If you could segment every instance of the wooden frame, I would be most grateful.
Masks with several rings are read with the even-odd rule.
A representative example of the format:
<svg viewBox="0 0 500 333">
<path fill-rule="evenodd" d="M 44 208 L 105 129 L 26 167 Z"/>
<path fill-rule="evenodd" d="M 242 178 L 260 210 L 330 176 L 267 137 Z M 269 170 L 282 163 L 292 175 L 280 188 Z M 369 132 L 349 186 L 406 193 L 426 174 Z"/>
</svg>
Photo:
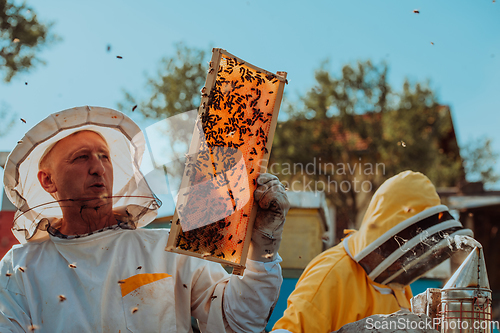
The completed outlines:
<svg viewBox="0 0 500 333">
<path fill-rule="evenodd" d="M 246 62 L 222 49 L 214 48 L 205 85 L 202 91 L 201 105 L 198 110 L 198 117 L 188 154 L 166 250 L 217 262 L 233 267 L 233 274 L 243 275 L 251 238 L 251 233 L 258 208 L 254 203 L 253 192 L 257 186 L 256 179 L 258 174 L 266 171 L 286 79 L 287 72 L 271 73 Z M 260 170 L 255 172 L 257 164 Z"/>
</svg>

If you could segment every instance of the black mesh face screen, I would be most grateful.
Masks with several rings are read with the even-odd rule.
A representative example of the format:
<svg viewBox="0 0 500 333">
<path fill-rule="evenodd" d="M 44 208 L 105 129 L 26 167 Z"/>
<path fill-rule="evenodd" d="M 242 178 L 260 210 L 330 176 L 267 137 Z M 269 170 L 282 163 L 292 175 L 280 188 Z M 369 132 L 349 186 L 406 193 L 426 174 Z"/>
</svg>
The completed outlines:
<svg viewBox="0 0 500 333">
<path fill-rule="evenodd" d="M 388 283 L 397 283 L 403 285 L 408 285 L 417 279 L 424 274 L 440 264 L 447 259 L 453 256 L 456 251 L 458 251 L 455 244 L 453 243 L 448 246 L 439 249 L 435 252 L 430 255 L 424 260 L 419 261 L 417 264 L 409 268 L 401 274 Z M 403 260 L 402 261 L 401 265 L 403 268 L 405 264 Z M 376 282 L 380 281 L 376 278 Z"/>
<path fill-rule="evenodd" d="M 462 229 L 457 227 L 455 228 L 450 228 L 426 238 L 426 239 L 413 248 L 406 251 L 404 255 L 397 260 L 379 275 L 374 281 L 378 283 L 382 283 L 402 269 L 404 271 L 391 282 L 402 281 L 409 281 L 408 283 L 436 266 L 451 256 L 452 249 L 448 247 L 437 249 L 436 252 L 430 253 L 425 259 L 419 260 L 422 257 L 441 241 L 456 231 Z M 419 262 L 417 264 L 412 266 L 415 261 Z M 450 253 L 446 250 L 447 248 Z"/>
<path fill-rule="evenodd" d="M 426 230 L 440 223 L 452 220 L 454 219 L 448 211 L 443 211 L 416 222 L 385 241 L 385 242 L 363 258 L 359 262 L 368 275 L 390 255 L 398 251 L 404 252 L 401 256 L 378 276 L 374 282 L 381 283 L 394 274 L 407 266 L 410 262 L 424 254 L 439 242 L 462 227 L 454 227 L 431 234 Z M 426 263 L 424 272 L 431 269 L 450 256 L 446 256 L 441 260 L 439 255 L 437 258 L 429 259 Z M 420 237 L 420 242 L 412 248 L 407 250 L 402 249 L 406 243 L 415 237 Z M 408 279 L 412 280 L 412 274 L 406 271 L 397 278 L 406 280 L 403 276 L 408 275 Z M 415 265 L 420 267 L 418 271 L 423 270 L 422 265 Z"/>
</svg>

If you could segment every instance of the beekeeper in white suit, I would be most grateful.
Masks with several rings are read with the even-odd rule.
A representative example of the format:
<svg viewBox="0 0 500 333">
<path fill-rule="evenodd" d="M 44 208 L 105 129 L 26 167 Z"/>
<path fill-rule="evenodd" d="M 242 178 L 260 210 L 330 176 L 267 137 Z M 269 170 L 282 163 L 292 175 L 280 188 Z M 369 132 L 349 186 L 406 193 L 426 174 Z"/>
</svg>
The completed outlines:
<svg viewBox="0 0 500 333">
<path fill-rule="evenodd" d="M 5 191 L 18 209 L 12 230 L 22 244 L 13 247 L 0 262 L 0 332 L 151 332 L 191 332 L 191 316 L 197 318 L 202 332 L 259 332 L 263 330 L 278 295 L 282 279 L 278 251 L 284 221 L 289 205 L 283 186 L 276 177 L 265 173 L 259 176 L 255 199 L 260 207 L 254 228 L 247 266 L 243 277 L 229 275 L 219 264 L 165 251 L 169 230 L 140 229 L 154 219 L 159 205 L 139 169 L 144 146 L 144 137 L 136 124 L 120 112 L 105 108 L 79 107 L 52 114 L 29 131 L 9 156 L 4 175 Z"/>
</svg>

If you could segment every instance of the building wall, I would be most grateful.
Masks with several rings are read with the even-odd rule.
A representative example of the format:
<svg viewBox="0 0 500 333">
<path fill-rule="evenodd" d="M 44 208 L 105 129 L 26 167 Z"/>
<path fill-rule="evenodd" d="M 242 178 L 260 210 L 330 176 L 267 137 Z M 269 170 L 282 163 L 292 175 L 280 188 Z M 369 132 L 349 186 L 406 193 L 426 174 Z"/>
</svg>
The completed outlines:
<svg viewBox="0 0 500 333">
<path fill-rule="evenodd" d="M 10 250 L 10 248 L 14 245 L 19 243 L 12 233 L 11 231 L 12 221 L 13 221 L 15 212 L 13 211 L 0 211 L 0 259 Z"/>
<path fill-rule="evenodd" d="M 282 241 L 280 245 L 279 253 L 283 260 L 282 265 L 282 269 L 304 269 L 311 260 L 323 251 L 323 245 L 322 238 L 324 231 L 323 222 L 318 209 L 311 209 L 293 208 L 289 210 L 283 232 Z"/>
</svg>

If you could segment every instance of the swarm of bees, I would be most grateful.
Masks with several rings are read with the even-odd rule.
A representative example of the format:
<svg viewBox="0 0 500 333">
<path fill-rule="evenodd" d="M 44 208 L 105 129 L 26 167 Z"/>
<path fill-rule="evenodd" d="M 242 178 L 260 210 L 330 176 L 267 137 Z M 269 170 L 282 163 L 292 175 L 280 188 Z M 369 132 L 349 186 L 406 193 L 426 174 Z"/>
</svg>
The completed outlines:
<svg viewBox="0 0 500 333">
<path fill-rule="evenodd" d="M 222 53 L 220 63 L 209 62 L 209 74 L 215 77 L 213 85 L 201 88 L 202 101 L 199 112 L 201 120 L 200 137 L 204 138 L 199 144 L 197 153 L 187 159 L 184 177 L 189 177 L 189 184 L 195 184 L 182 193 L 177 208 L 178 219 L 172 223 L 183 228 L 176 237 L 175 247 L 181 250 L 199 253 L 203 258 L 214 257 L 235 263 L 239 262 L 242 252 L 253 201 L 253 192 L 257 186 L 256 180 L 259 174 L 261 160 L 269 153 L 268 134 L 270 132 L 280 79 L 277 75 L 259 70 L 234 57 Z"/>
</svg>

